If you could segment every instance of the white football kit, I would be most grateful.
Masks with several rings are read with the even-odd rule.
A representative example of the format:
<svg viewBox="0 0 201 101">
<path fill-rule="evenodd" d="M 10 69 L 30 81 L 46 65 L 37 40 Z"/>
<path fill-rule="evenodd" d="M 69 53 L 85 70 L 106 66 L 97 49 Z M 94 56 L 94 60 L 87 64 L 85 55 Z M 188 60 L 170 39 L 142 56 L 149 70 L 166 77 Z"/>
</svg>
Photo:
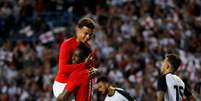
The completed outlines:
<svg viewBox="0 0 201 101">
<path fill-rule="evenodd" d="M 126 93 L 123 89 L 119 88 L 117 88 L 116 87 L 115 92 L 113 96 L 109 96 L 107 95 L 104 101 L 134 101 L 127 92 Z"/>
<path fill-rule="evenodd" d="M 166 93 L 165 94 L 164 100 L 167 101 L 181 101 L 186 97 L 188 97 L 192 95 L 189 89 L 188 88 L 187 84 L 186 86 L 185 84 L 179 77 L 173 74 L 169 73 L 168 74 L 161 76 L 158 81 L 158 91 L 162 91 Z"/>
</svg>

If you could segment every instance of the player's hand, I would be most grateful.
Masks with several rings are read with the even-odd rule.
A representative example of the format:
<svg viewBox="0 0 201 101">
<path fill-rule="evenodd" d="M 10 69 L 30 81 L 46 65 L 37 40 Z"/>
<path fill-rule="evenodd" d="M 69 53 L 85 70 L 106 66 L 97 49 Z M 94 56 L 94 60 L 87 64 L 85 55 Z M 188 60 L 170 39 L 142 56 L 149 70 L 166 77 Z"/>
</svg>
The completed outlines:
<svg viewBox="0 0 201 101">
<path fill-rule="evenodd" d="M 93 67 L 89 69 L 89 78 L 91 79 L 95 77 L 99 72 L 99 70 Z"/>
<path fill-rule="evenodd" d="M 93 67 L 97 66 L 96 65 L 97 59 L 95 54 L 93 53 L 91 53 L 85 60 L 85 65 L 90 68 Z"/>
</svg>

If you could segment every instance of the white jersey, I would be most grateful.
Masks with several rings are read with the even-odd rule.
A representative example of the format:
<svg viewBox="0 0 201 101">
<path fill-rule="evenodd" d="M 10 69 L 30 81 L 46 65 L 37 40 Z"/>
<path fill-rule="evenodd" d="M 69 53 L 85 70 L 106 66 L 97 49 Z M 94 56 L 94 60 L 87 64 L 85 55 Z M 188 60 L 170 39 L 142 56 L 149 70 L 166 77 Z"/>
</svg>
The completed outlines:
<svg viewBox="0 0 201 101">
<path fill-rule="evenodd" d="M 129 95 L 128 93 L 127 93 L 123 90 L 119 88 L 118 87 L 115 91 L 115 92 L 113 96 L 109 96 L 107 95 L 104 101 L 134 101 Z"/>
<path fill-rule="evenodd" d="M 169 73 L 170 74 L 164 75 L 159 79 L 158 84 L 158 90 L 161 91 L 165 92 L 165 95 L 164 100 L 167 101 L 183 101 L 181 100 L 185 97 L 184 96 L 188 97 L 192 94 L 191 93 L 187 88 L 188 88 L 181 79 L 177 76 L 173 74 Z"/>
</svg>

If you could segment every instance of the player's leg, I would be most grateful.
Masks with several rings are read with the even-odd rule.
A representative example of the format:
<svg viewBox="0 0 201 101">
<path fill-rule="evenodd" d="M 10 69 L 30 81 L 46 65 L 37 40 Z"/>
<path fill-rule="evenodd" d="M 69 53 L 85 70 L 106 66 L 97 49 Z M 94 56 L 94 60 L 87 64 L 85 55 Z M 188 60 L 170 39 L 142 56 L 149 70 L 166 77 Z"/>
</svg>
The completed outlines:
<svg viewBox="0 0 201 101">
<path fill-rule="evenodd" d="M 80 82 L 78 90 L 76 94 L 76 101 L 90 101 L 89 96 L 89 70 L 84 70 L 79 73 L 81 75 L 80 78 L 81 76 L 80 81 L 82 82 Z"/>
<path fill-rule="evenodd" d="M 66 101 L 69 97 L 71 94 L 71 92 L 70 92 L 65 89 L 64 89 L 62 93 L 60 94 L 59 95 L 56 100 L 57 101 Z"/>
<path fill-rule="evenodd" d="M 97 69 L 93 68 L 89 69 L 91 70 L 83 70 L 79 72 L 80 81 L 81 81 L 79 85 L 78 92 L 77 90 L 76 97 L 76 101 L 91 101 L 91 95 L 92 97 L 91 93 L 90 95 L 92 88 L 89 87 L 92 85 L 89 85 L 90 81 L 90 79 L 94 77 L 96 75 L 97 71 Z"/>
<path fill-rule="evenodd" d="M 89 77 L 89 73 L 88 69 L 84 69 L 86 70 L 76 71 L 72 73 L 71 74 L 69 77 L 68 82 L 67 80 L 67 84 L 62 92 L 62 94 L 61 92 L 57 98 L 57 101 L 62 101 L 67 100 L 72 93 L 75 93 L 76 95 L 76 101 L 87 101 L 85 97 L 82 97 L 82 93 L 87 93 L 88 96 L 88 85 Z M 87 88 L 84 88 L 85 87 Z"/>
<path fill-rule="evenodd" d="M 78 90 L 76 94 L 76 101 L 91 101 L 89 94 L 89 83 L 85 84 L 87 83 L 84 83 L 80 85 Z M 88 80 L 88 82 L 89 82 L 89 81 Z"/>
<path fill-rule="evenodd" d="M 88 101 L 89 89 L 89 71 L 88 69 L 84 69 L 86 70 L 77 71 L 71 74 L 71 80 L 68 81 L 67 89 L 68 89 L 76 93 L 76 101 Z"/>
</svg>

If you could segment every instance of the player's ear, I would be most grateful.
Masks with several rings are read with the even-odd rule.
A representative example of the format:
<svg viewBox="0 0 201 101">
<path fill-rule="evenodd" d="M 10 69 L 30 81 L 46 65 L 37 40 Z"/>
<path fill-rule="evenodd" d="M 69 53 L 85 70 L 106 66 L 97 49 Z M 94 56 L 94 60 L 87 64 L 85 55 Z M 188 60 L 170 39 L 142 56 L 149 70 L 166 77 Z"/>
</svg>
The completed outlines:
<svg viewBox="0 0 201 101">
<path fill-rule="evenodd" d="M 75 28 L 76 32 L 80 31 L 79 30 L 79 27 L 77 25 Z"/>
<path fill-rule="evenodd" d="M 171 65 L 168 61 L 167 64 L 167 69 L 171 69 Z"/>
<path fill-rule="evenodd" d="M 105 83 L 106 87 L 109 87 L 109 84 L 107 83 Z"/>
</svg>

